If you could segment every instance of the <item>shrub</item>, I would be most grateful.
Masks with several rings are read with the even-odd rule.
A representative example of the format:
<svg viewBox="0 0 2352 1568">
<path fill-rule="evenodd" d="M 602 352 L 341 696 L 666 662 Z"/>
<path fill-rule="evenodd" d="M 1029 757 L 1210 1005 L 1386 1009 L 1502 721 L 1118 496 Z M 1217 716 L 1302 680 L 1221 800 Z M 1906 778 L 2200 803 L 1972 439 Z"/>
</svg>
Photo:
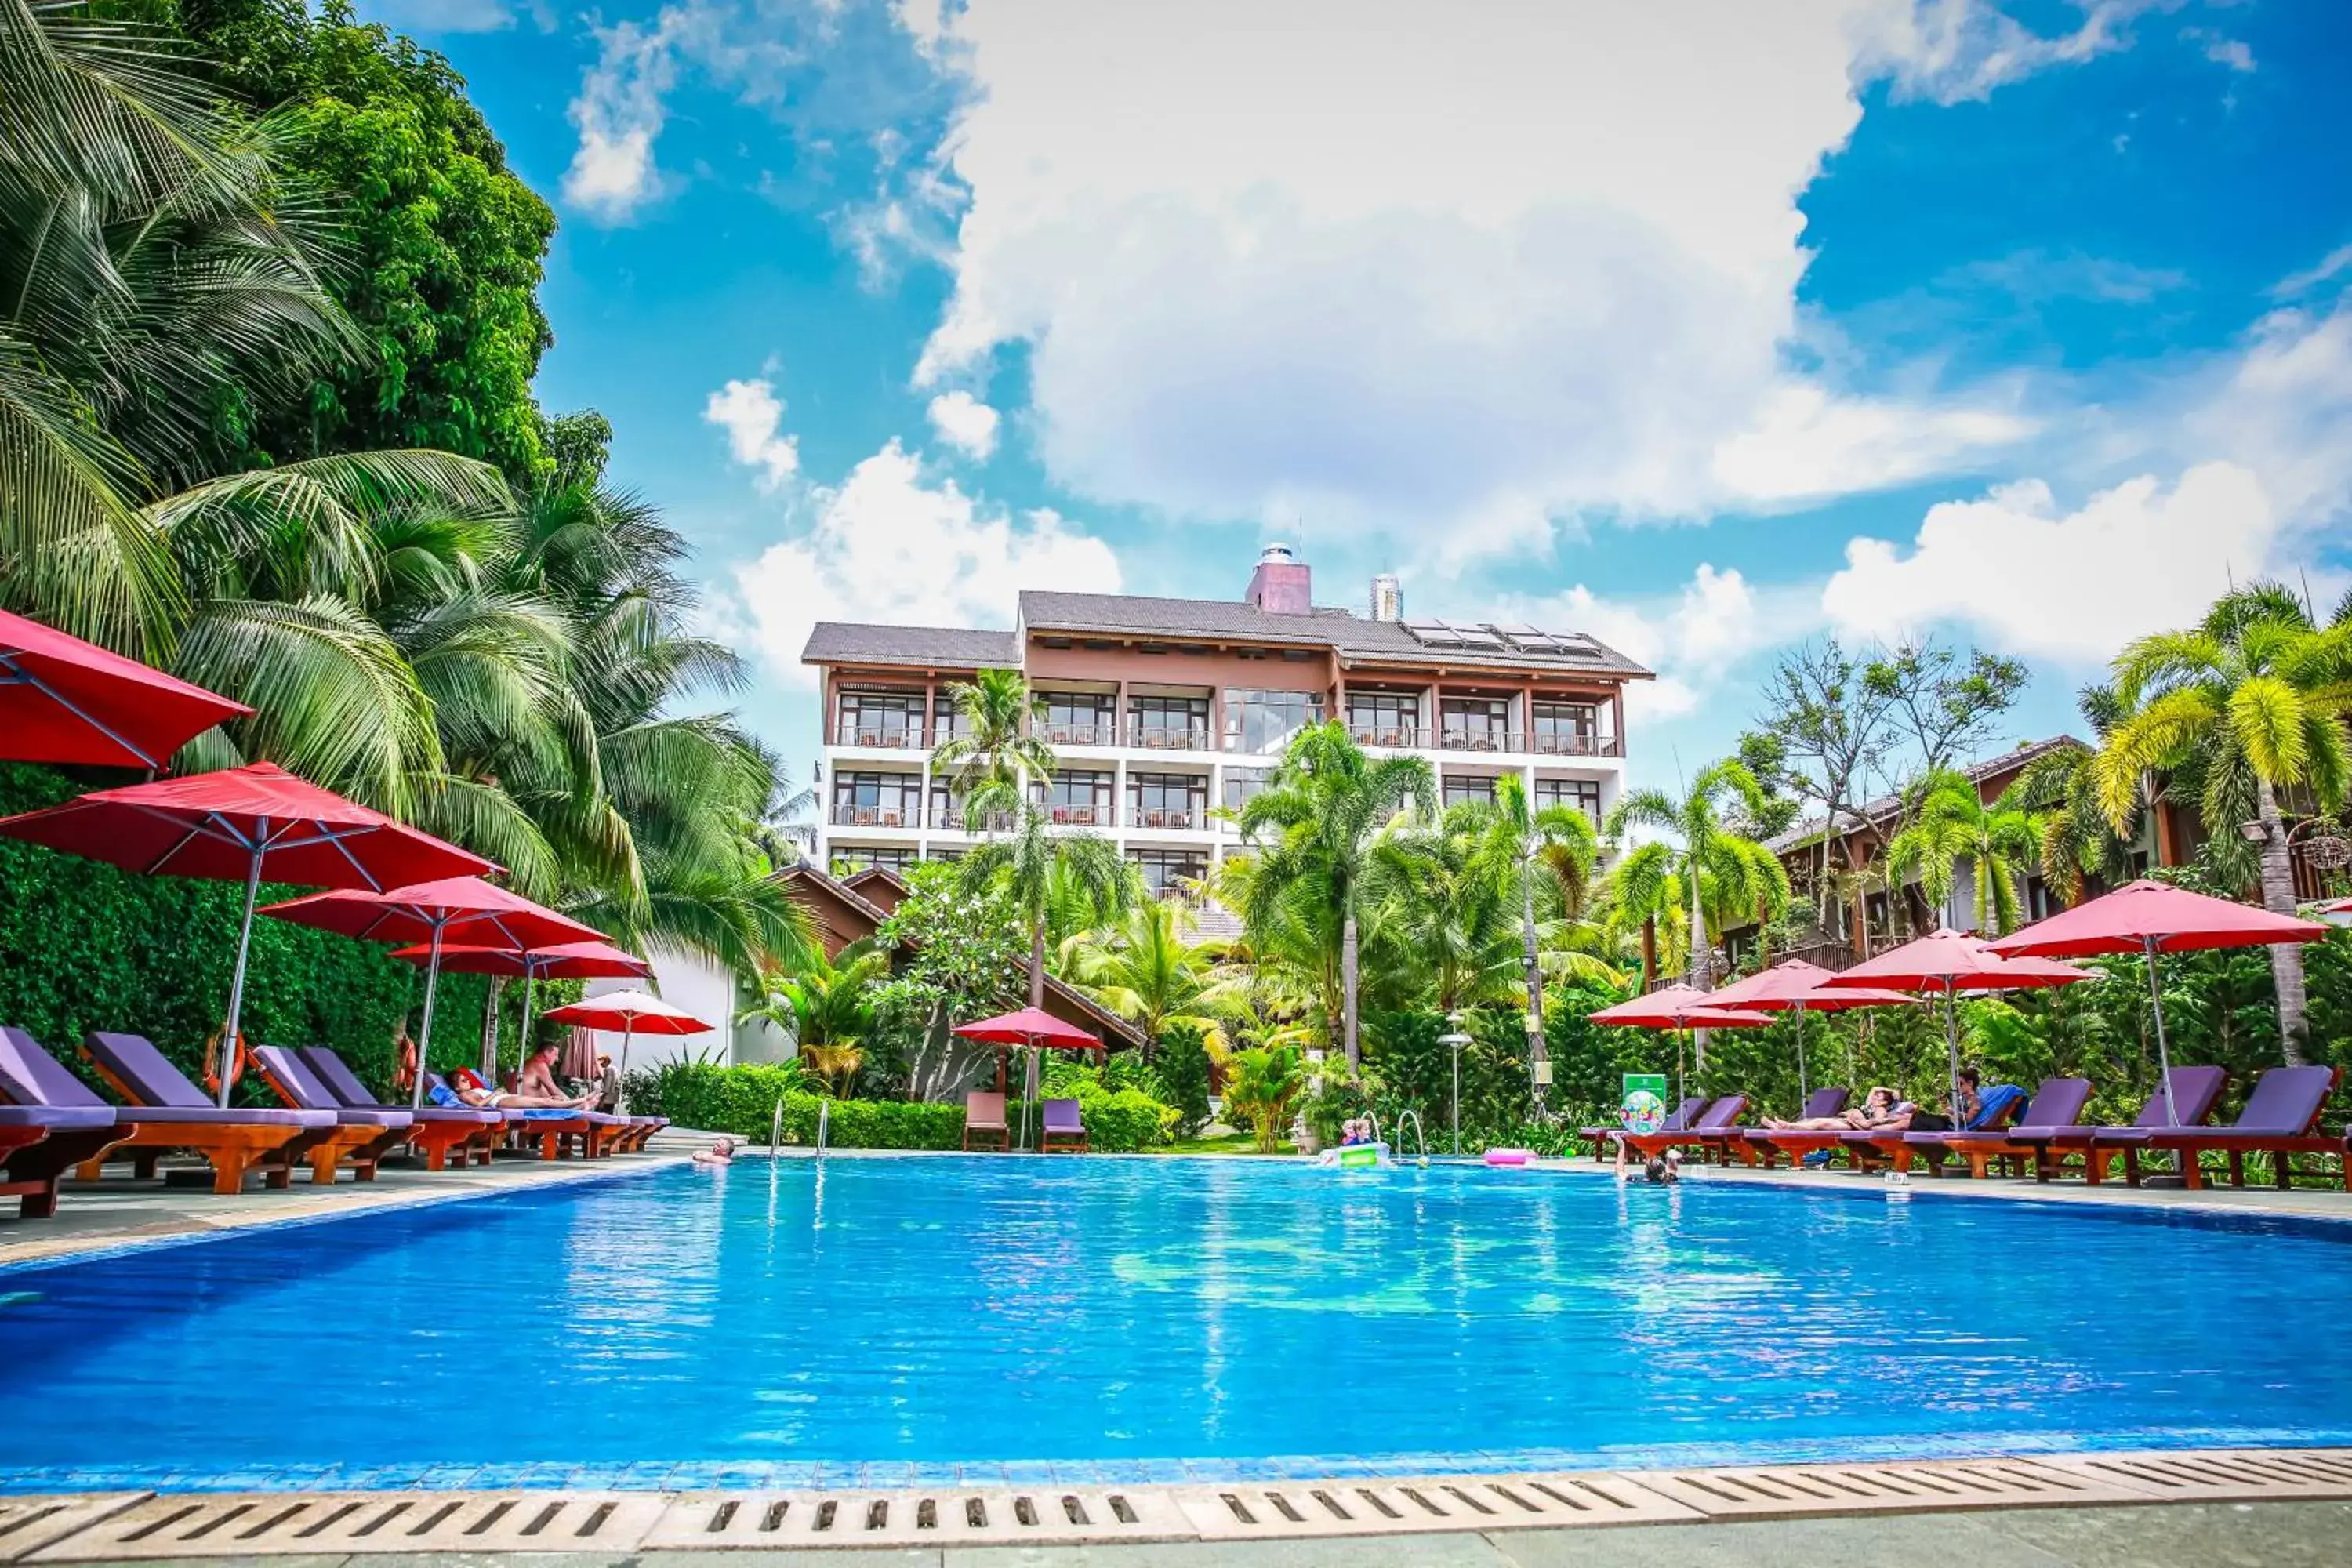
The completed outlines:
<svg viewBox="0 0 2352 1568">
<path fill-rule="evenodd" d="M 1090 1149 L 1105 1152 L 1137 1152 L 1166 1143 L 1178 1121 L 1178 1110 L 1136 1089 L 1106 1089 L 1097 1083 L 1082 1082 L 1061 1087 L 1048 1086 L 1049 1097 L 1077 1099 Z M 1022 1105 L 1016 1100 L 1008 1105 L 1008 1120 L 1016 1131 L 1021 1127 Z M 1034 1144 L 1042 1112 L 1031 1107 L 1027 1122 Z"/>
<path fill-rule="evenodd" d="M 796 1063 L 726 1066 L 704 1063 L 670 1063 L 632 1084 L 631 1110 L 639 1113 L 665 1115 L 679 1126 L 733 1134 L 764 1145 L 775 1125 L 776 1105 L 782 1100 L 783 1141 L 799 1145 L 814 1144 L 820 1119 L 828 1106 L 827 1146 L 840 1148 L 949 1150 L 961 1147 L 963 1114 L 961 1105 L 834 1100 L 809 1091 L 801 1067 Z"/>
<path fill-rule="evenodd" d="M 1174 1135 L 1186 1139 L 1195 1138 L 1211 1122 L 1211 1059 L 1199 1031 L 1186 1026 L 1171 1026 L 1161 1038 L 1154 1066 L 1163 1091 L 1159 1097 L 1178 1111 Z"/>
</svg>

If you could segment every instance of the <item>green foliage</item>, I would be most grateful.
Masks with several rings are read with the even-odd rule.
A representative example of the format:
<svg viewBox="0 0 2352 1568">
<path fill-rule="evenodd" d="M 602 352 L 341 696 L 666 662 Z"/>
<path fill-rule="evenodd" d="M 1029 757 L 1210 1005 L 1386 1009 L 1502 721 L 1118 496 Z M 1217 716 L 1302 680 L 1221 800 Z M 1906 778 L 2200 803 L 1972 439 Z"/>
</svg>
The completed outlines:
<svg viewBox="0 0 2352 1568">
<path fill-rule="evenodd" d="M 1295 1047 L 1257 1047 L 1234 1053 L 1227 1063 L 1225 1103 L 1228 1113 L 1246 1120 L 1253 1129 L 1260 1153 L 1274 1153 L 1279 1135 L 1309 1082 L 1305 1054 Z"/>
<path fill-rule="evenodd" d="M 905 1017 L 927 1017 L 934 1006 L 941 1007 L 950 1022 L 970 1022 L 1018 1005 L 1022 993 L 1019 977 L 1027 959 L 1027 944 L 1017 908 L 1003 889 L 967 887 L 953 864 L 928 860 L 906 868 L 910 891 L 879 929 L 878 938 L 899 953 L 893 979 L 877 989 L 877 1008 Z"/>
<path fill-rule="evenodd" d="M 1182 1139 L 1195 1138 L 1211 1121 L 1212 1060 L 1202 1034 L 1194 1029 L 1176 1025 L 1162 1034 L 1153 1066 L 1163 1089 L 1162 1098 L 1179 1112 L 1174 1135 Z"/>
<path fill-rule="evenodd" d="M 783 1141 L 803 1146 L 815 1143 L 820 1116 L 825 1117 L 828 1148 L 951 1150 L 961 1147 L 964 1112 L 960 1105 L 833 1100 L 810 1092 L 797 1063 L 728 1066 L 672 1061 L 632 1088 L 631 1107 L 635 1113 L 665 1115 L 678 1126 L 733 1134 L 764 1146 L 774 1128 L 777 1103 L 782 1100 Z"/>
</svg>

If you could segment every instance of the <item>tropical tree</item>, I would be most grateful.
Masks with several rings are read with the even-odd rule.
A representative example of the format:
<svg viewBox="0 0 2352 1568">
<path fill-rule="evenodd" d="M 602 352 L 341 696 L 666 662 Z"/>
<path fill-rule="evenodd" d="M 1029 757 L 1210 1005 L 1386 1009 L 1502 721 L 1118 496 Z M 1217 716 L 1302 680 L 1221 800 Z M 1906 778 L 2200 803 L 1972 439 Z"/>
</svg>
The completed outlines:
<svg viewBox="0 0 2352 1568">
<path fill-rule="evenodd" d="M 890 973 L 888 949 L 870 938 L 845 945 L 829 961 L 819 949 L 811 952 L 793 973 L 772 973 L 761 1002 L 738 1015 L 737 1022 L 767 1022 L 794 1040 L 799 1059 L 837 1094 L 845 1089 L 864 1061 L 864 1043 L 874 1022 L 874 988 Z"/>
<path fill-rule="evenodd" d="M 945 690 L 960 717 L 961 732 L 936 745 L 930 757 L 934 775 L 945 777 L 951 795 L 971 811 L 971 797 L 991 785 L 1011 792 L 1016 800 L 1025 793 L 1025 784 L 1050 781 L 1057 766 L 1054 752 L 1030 728 L 1042 708 L 1019 670 L 982 669 L 970 681 L 953 683 Z"/>
<path fill-rule="evenodd" d="M 1170 1026 L 1195 1029 L 1213 1058 L 1222 1054 L 1228 1045 L 1219 1008 L 1222 984 L 1215 967 L 1221 952 L 1216 944 L 1187 942 L 1181 927 L 1182 912 L 1171 901 L 1151 900 L 1132 905 L 1117 926 L 1082 937 L 1072 968 L 1075 976 L 1106 1006 L 1142 1027 L 1147 1058 Z"/>
<path fill-rule="evenodd" d="M 2344 725 L 2352 698 L 2352 603 L 2341 607 L 2330 625 L 2318 627 L 2295 595 L 2276 584 L 2257 584 L 2221 597 L 2197 627 L 2143 637 L 2127 646 L 2113 665 L 2116 700 L 2123 710 L 2098 757 L 2098 794 L 2112 826 L 2120 833 L 2144 802 L 2145 780 L 2168 773 L 2168 795 L 2192 794 L 2221 868 L 2259 885 L 2263 905 L 2276 913 L 2293 913 L 2294 892 L 2282 793 L 2298 791 L 2325 813 L 2340 809 L 2352 784 L 2352 748 Z M 2305 1061 L 2306 1001 L 2302 951 L 2294 943 L 2270 947 L 2284 1059 L 2293 1066 Z"/>
<path fill-rule="evenodd" d="M 1564 805 L 1533 807 L 1521 777 L 1509 773 L 1497 780 L 1494 805 L 1469 807 L 1480 836 L 1480 859 L 1513 894 L 1518 909 L 1531 1071 L 1537 1079 L 1535 1098 L 1539 1117 L 1544 1099 L 1540 1064 L 1546 1059 L 1543 1021 L 1543 968 L 1538 950 L 1538 906 L 1556 907 L 1571 918 L 1581 911 L 1599 850 L 1598 833 L 1582 811 Z"/>
<path fill-rule="evenodd" d="M 1360 1062 L 1358 1006 L 1360 938 L 1366 881 L 1379 835 L 1401 812 L 1411 809 L 1428 820 L 1437 816 L 1435 775 L 1426 761 L 1407 755 L 1370 761 L 1337 721 L 1307 726 L 1294 737 L 1265 788 L 1244 805 L 1236 820 L 1255 864 L 1245 881 L 1246 900 L 1239 910 L 1250 926 L 1317 931 L 1337 935 L 1336 952 L 1327 949 L 1325 995 L 1337 992 L 1344 1052 L 1351 1071 Z"/>
<path fill-rule="evenodd" d="M 1291 1044 L 1248 1048 L 1235 1052 L 1227 1058 L 1224 1101 L 1227 1112 L 1244 1118 L 1253 1126 L 1258 1152 L 1271 1154 L 1276 1152 L 1279 1132 L 1308 1086 L 1309 1075 L 1303 1052 Z"/>
<path fill-rule="evenodd" d="M 1917 879 L 1932 908 L 1944 909 L 1964 862 L 1972 868 L 1977 931 L 2004 935 L 2018 924 L 2022 878 L 2040 850 L 2041 835 L 2032 815 L 2012 804 L 1984 805 L 1974 784 L 1957 771 L 1937 770 L 1912 790 L 1916 804 L 1907 824 L 1887 847 L 1890 870 L 1898 882 Z"/>
<path fill-rule="evenodd" d="M 984 783 L 967 798 L 967 808 L 989 820 L 1008 820 L 1008 831 L 988 837 L 967 853 L 957 868 L 960 882 L 970 892 L 1002 891 L 1016 910 L 1029 940 L 1028 1005 L 1042 1005 L 1051 916 L 1055 902 L 1078 892 L 1097 910 L 1114 914 L 1123 911 L 1138 896 L 1136 874 L 1108 838 L 1052 826 L 1046 814 L 1003 780 Z"/>
<path fill-rule="evenodd" d="M 2035 758 L 2019 773 L 1996 803 L 1997 808 L 2025 811 L 2034 816 L 2039 838 L 2038 861 L 2043 878 L 2069 905 L 2082 900 L 2087 878 L 2095 877 L 2109 886 L 2119 886 L 2134 876 L 2133 849 L 2141 831 L 2142 813 L 2135 808 L 2119 832 L 2108 816 L 2099 794 L 2098 746 L 2104 745 L 2121 712 L 2112 687 L 2092 683 L 2078 692 L 2078 709 L 2095 739 L 2096 746 L 2061 745 Z"/>
<path fill-rule="evenodd" d="M 1457 805 L 1426 826 L 1402 818 L 1375 838 L 1368 888 L 1374 908 L 1402 933 L 1403 949 L 1412 957 L 1415 975 L 1437 1011 L 1449 1012 L 1516 998 L 1513 984 L 1519 934 L 1511 886 L 1489 851 L 1486 822 L 1471 805 Z"/>
</svg>

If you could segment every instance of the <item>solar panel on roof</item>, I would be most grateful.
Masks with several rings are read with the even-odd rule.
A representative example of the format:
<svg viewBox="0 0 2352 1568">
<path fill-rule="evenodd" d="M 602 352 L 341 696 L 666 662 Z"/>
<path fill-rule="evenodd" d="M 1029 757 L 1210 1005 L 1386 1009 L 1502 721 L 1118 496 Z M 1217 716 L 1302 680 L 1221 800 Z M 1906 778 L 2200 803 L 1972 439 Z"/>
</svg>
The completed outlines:
<svg viewBox="0 0 2352 1568">
<path fill-rule="evenodd" d="M 1454 628 L 1442 619 L 1408 620 L 1403 625 L 1408 633 L 1427 647 L 1461 647 L 1463 642 Z"/>
</svg>

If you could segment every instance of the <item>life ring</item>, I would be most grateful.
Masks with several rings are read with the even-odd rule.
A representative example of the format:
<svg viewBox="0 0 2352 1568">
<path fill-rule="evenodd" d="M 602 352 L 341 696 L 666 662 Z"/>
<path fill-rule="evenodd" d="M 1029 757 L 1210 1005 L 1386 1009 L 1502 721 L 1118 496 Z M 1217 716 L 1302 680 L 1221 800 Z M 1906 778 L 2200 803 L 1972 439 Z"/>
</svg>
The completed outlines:
<svg viewBox="0 0 2352 1568">
<path fill-rule="evenodd" d="M 394 1078 L 395 1092 L 400 1095 L 410 1095 L 415 1089 L 418 1064 L 415 1043 L 404 1033 L 400 1041 L 400 1047 Z"/>
<path fill-rule="evenodd" d="M 216 1098 L 222 1093 L 222 1079 L 220 1074 L 220 1052 L 221 1034 L 217 1031 L 205 1042 L 204 1083 L 210 1094 Z M 245 1037 L 241 1032 L 236 1036 L 231 1060 L 228 1081 L 232 1086 L 242 1078 L 249 1063 L 249 1052 Z"/>
</svg>

